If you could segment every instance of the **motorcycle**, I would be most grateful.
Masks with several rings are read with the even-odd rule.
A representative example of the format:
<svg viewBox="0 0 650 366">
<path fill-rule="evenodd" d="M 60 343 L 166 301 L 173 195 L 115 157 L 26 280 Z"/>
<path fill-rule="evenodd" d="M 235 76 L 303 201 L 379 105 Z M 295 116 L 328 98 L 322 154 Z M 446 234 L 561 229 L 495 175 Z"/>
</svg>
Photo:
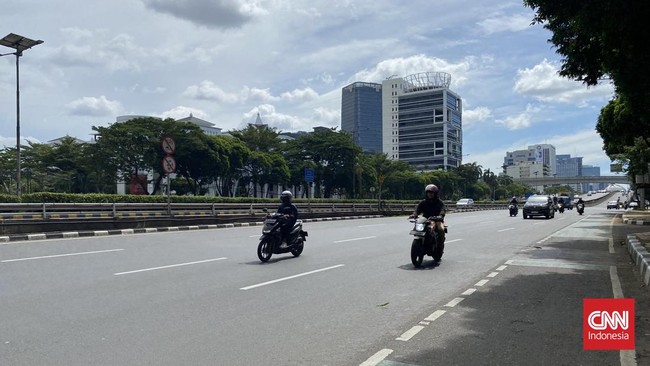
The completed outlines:
<svg viewBox="0 0 650 366">
<path fill-rule="evenodd" d="M 440 242 L 437 233 L 430 230 L 430 227 L 436 222 L 440 222 L 444 223 L 444 218 L 440 216 L 426 218 L 424 217 L 418 217 L 410 218 L 409 221 L 415 225 L 410 232 L 414 237 L 411 247 L 411 260 L 413 265 L 418 269 L 421 265 L 425 255 L 428 255 L 439 261 L 442 255 L 444 248 L 444 242 Z M 447 232 L 447 226 L 443 224 L 445 233 Z"/>
<path fill-rule="evenodd" d="M 565 209 L 564 204 L 562 203 L 558 203 L 558 211 L 561 213 L 563 213 Z"/>
<path fill-rule="evenodd" d="M 298 257 L 302 252 L 304 248 L 304 243 L 308 234 L 307 232 L 302 230 L 302 220 L 297 219 L 286 239 L 287 243 L 286 247 L 282 246 L 282 237 L 280 229 L 285 219 L 283 215 L 277 212 L 269 214 L 265 208 L 263 211 L 267 213 L 262 230 L 262 235 L 257 250 L 258 258 L 263 262 L 267 262 L 273 254 L 291 253 L 294 257 Z"/>
<path fill-rule="evenodd" d="M 577 211 L 578 212 L 580 216 L 581 215 L 584 213 L 584 205 L 583 203 L 579 203 L 576 205 Z"/>
<path fill-rule="evenodd" d="M 508 205 L 510 217 L 515 216 L 516 216 L 518 212 L 518 208 L 516 204 L 512 204 L 512 203 Z"/>
</svg>

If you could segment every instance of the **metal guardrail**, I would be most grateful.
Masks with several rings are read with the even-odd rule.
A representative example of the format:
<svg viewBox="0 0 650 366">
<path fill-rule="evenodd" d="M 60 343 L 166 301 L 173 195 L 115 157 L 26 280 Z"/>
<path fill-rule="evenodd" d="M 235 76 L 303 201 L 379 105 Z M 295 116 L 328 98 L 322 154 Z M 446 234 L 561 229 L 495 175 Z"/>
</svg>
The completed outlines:
<svg viewBox="0 0 650 366">
<path fill-rule="evenodd" d="M 1 222 L 29 220 L 103 219 L 119 219 L 144 217 L 161 218 L 208 217 L 264 216 L 264 209 L 276 210 L 277 203 L 127 203 L 0 203 L 0 218 Z M 414 209 L 416 204 L 382 202 L 378 203 L 339 203 L 335 202 L 325 203 L 295 203 L 301 213 L 306 215 L 331 214 L 337 215 L 356 214 L 410 214 Z M 448 211 L 464 211 L 506 209 L 508 205 L 501 203 L 493 204 L 477 204 L 467 207 L 457 207 L 453 204 L 447 204 Z"/>
</svg>

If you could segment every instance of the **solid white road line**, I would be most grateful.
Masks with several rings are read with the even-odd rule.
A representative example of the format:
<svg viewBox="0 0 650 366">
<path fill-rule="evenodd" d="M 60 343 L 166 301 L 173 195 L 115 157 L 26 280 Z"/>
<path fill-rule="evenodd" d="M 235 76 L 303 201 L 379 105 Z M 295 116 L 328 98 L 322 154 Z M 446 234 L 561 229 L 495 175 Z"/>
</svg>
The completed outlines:
<svg viewBox="0 0 650 366">
<path fill-rule="evenodd" d="M 219 258 L 211 259 L 199 261 L 183 263 L 171 265 L 156 267 L 149 268 L 117 273 L 113 274 L 117 276 L 120 275 L 136 273 L 161 269 L 164 269 L 176 267 L 196 264 L 205 263 L 215 261 L 228 259 L 225 257 L 221 257 Z"/>
<path fill-rule="evenodd" d="M 513 230 L 516 228 L 507 228 L 505 229 L 501 229 L 497 231 L 499 232 L 503 232 L 511 230 Z"/>
<path fill-rule="evenodd" d="M 445 244 L 446 244 L 459 241 L 464 240 L 462 239 L 454 239 L 452 240 L 445 240 Z"/>
<path fill-rule="evenodd" d="M 363 240 L 376 238 L 376 236 L 368 236 L 370 237 L 365 237 L 349 239 L 342 240 L 336 241 L 333 242 L 335 243 L 349 242 L 352 241 Z"/>
<path fill-rule="evenodd" d="M 340 264 L 333 266 L 324 268 L 312 271 L 302 273 L 269 281 L 261 283 L 240 288 L 240 290 L 247 290 L 267 285 L 272 284 L 283 281 L 308 275 L 320 272 L 337 268 L 344 266 L 344 264 Z"/>
<path fill-rule="evenodd" d="M 394 351 L 391 349 L 382 349 L 376 353 L 367 360 L 360 364 L 359 366 L 375 366 L 379 364 L 381 362 L 389 355 Z"/>
<path fill-rule="evenodd" d="M 31 260 L 38 259 L 54 258 L 59 257 L 73 256 L 90 254 L 94 254 L 121 251 L 125 249 L 114 249 L 112 250 L 93 251 L 87 252 L 83 252 L 63 254 L 57 255 L 43 256 L 35 257 L 23 258 L 4 260 L 0 261 L 1 263 L 21 261 Z"/>
</svg>

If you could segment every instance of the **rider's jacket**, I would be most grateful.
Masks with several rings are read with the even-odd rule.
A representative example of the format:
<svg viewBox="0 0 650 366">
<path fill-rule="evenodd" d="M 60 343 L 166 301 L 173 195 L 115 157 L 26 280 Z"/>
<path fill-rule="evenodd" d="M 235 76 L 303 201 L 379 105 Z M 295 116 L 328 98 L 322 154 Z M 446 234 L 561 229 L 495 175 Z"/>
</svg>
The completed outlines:
<svg viewBox="0 0 650 366">
<path fill-rule="evenodd" d="M 415 212 L 417 216 L 421 214 L 425 217 L 440 216 L 444 217 L 445 213 L 445 204 L 438 198 L 433 199 L 423 199 L 418 205 Z"/>
<path fill-rule="evenodd" d="M 286 227 L 287 226 L 291 226 L 295 223 L 298 218 L 298 211 L 296 206 L 292 203 L 282 203 L 279 207 L 277 211 L 277 213 L 279 213 L 285 215 L 289 215 L 287 222 L 285 222 Z"/>
</svg>

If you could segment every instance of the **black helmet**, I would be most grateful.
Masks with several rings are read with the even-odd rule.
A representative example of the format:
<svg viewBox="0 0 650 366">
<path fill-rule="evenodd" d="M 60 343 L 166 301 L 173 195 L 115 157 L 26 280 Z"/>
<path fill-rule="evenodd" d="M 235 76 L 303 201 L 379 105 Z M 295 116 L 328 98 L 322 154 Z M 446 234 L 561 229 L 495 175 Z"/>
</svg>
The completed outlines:
<svg viewBox="0 0 650 366">
<path fill-rule="evenodd" d="M 282 192 L 280 198 L 282 203 L 290 203 L 292 200 L 292 193 L 289 191 L 287 190 Z"/>
</svg>

